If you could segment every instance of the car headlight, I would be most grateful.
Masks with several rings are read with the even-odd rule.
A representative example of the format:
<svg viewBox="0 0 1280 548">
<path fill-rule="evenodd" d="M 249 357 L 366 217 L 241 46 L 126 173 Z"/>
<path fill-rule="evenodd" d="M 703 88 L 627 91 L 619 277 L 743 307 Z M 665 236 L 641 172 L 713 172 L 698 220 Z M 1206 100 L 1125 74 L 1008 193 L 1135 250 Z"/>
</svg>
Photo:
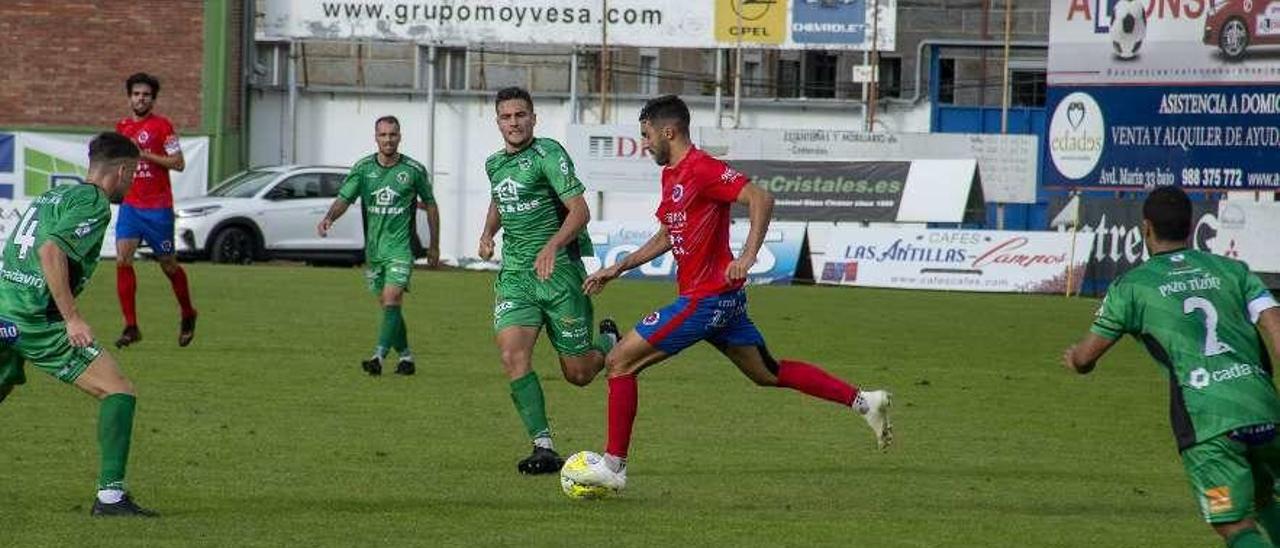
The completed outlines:
<svg viewBox="0 0 1280 548">
<path fill-rule="evenodd" d="M 175 212 L 177 218 L 186 218 L 206 216 L 220 210 L 223 206 L 214 205 L 208 206 L 179 209 Z"/>
</svg>

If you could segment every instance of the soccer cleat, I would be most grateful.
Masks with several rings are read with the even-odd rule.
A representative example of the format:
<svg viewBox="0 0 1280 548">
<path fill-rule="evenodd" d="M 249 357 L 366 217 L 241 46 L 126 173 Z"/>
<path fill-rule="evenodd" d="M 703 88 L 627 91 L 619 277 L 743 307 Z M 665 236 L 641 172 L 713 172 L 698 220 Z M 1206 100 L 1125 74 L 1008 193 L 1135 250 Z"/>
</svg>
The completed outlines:
<svg viewBox="0 0 1280 548">
<path fill-rule="evenodd" d="M 380 376 L 382 372 L 382 358 L 374 357 L 367 360 L 362 361 L 361 364 L 362 369 L 371 376 Z"/>
<path fill-rule="evenodd" d="M 102 502 L 95 497 L 94 504 L 91 511 L 91 516 L 98 517 L 160 517 L 157 512 L 140 507 L 130 497 L 127 492 L 119 502 L 112 504 L 107 504 Z"/>
<path fill-rule="evenodd" d="M 868 408 L 863 417 L 875 433 L 878 449 L 883 450 L 891 445 L 893 438 L 892 425 L 889 412 L 892 394 L 883 390 L 867 391 L 860 394 Z"/>
<path fill-rule="evenodd" d="M 563 476 L 580 485 L 593 486 L 601 486 L 616 492 L 622 491 L 626 485 L 626 470 L 625 465 L 619 472 L 614 472 L 607 464 L 606 457 L 592 453 L 583 460 L 583 466 L 575 466 L 567 468 L 561 472 Z"/>
<path fill-rule="evenodd" d="M 615 344 L 621 340 L 620 332 L 616 323 L 611 318 L 607 318 L 600 321 L 598 326 L 600 334 L 612 335 L 614 339 Z"/>
<path fill-rule="evenodd" d="M 14 389 L 16 385 L 8 384 L 0 384 L 0 403 L 2 403 L 10 394 Z"/>
<path fill-rule="evenodd" d="M 527 457 L 518 463 L 517 468 L 520 473 L 530 475 L 549 474 L 559 472 L 563 466 L 564 460 L 552 449 L 535 446 L 531 454 Z"/>
<path fill-rule="evenodd" d="M 186 347 L 192 342 L 195 336 L 195 330 L 197 315 L 193 315 L 182 319 L 180 325 L 180 332 L 178 341 L 179 347 Z"/>
<path fill-rule="evenodd" d="M 395 370 L 395 374 L 409 376 L 415 374 L 416 370 L 415 362 L 411 360 L 403 359 L 399 360 Z"/>
<path fill-rule="evenodd" d="M 122 349 L 142 340 L 142 336 L 139 329 L 136 325 L 131 325 L 125 327 L 120 337 L 116 340 L 115 345 L 118 349 Z"/>
</svg>

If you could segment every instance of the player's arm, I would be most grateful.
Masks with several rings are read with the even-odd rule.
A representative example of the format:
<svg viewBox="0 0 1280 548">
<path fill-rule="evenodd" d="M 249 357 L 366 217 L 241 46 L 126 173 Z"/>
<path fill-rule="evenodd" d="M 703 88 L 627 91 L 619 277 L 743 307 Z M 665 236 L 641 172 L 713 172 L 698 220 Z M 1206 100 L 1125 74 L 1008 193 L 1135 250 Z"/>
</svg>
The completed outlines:
<svg viewBox="0 0 1280 548">
<path fill-rule="evenodd" d="M 318 233 L 321 237 L 327 237 L 327 233 L 332 226 L 346 211 L 350 204 L 341 197 L 334 200 L 329 209 L 324 216 L 317 227 Z"/>
<path fill-rule="evenodd" d="M 589 208 L 584 197 L 580 194 L 563 202 L 568 212 L 559 229 L 548 241 L 539 252 L 535 260 L 535 270 L 539 279 L 544 280 L 548 279 L 554 271 L 556 257 L 559 250 L 575 240 L 583 228 L 587 225 L 590 215 Z"/>
<path fill-rule="evenodd" d="M 360 163 L 356 164 L 349 172 L 338 192 L 338 196 L 324 215 L 317 228 L 318 236 L 325 237 L 332 226 L 347 210 L 350 204 L 354 202 L 360 191 L 361 177 Z"/>
<path fill-rule="evenodd" d="M 501 227 L 500 220 L 500 215 L 495 201 L 491 199 L 487 213 L 485 222 L 479 242 L 478 255 L 482 260 L 488 261 L 493 257 L 495 246 L 494 238 Z"/>
<path fill-rule="evenodd" d="M 90 328 L 78 311 L 70 283 L 70 275 L 68 267 L 68 257 L 65 251 L 52 241 L 46 241 L 38 251 L 45 283 L 53 299 L 58 311 L 65 321 L 68 338 L 74 347 L 86 347 L 94 341 Z"/>
<path fill-rule="evenodd" d="M 756 262 L 757 255 L 763 244 L 771 218 L 774 204 L 774 197 L 768 191 L 754 184 L 745 184 L 736 198 L 736 203 L 744 205 L 748 208 L 749 230 L 743 250 L 735 260 L 730 263 L 726 270 L 726 277 L 731 281 L 737 281 L 745 278 L 749 270 Z"/>
<path fill-rule="evenodd" d="M 185 169 L 185 160 L 179 143 L 179 139 L 172 127 L 168 127 L 168 133 L 163 144 L 164 150 L 164 154 L 158 154 L 152 153 L 146 150 L 141 150 L 140 155 L 141 159 L 149 161 L 169 170 L 181 172 Z"/>
<path fill-rule="evenodd" d="M 1096 367 L 1096 363 L 1115 343 L 1117 339 L 1109 339 L 1094 333 L 1090 332 L 1078 343 L 1066 349 L 1063 356 L 1065 368 L 1080 374 L 1088 374 Z"/>
<path fill-rule="evenodd" d="M 584 281 L 583 292 L 589 295 L 593 295 L 601 291 L 606 284 L 626 272 L 647 263 L 669 251 L 672 246 L 665 226 L 660 226 L 659 230 L 644 244 L 639 248 L 623 257 L 613 265 L 599 270 L 591 275 Z"/>
<path fill-rule="evenodd" d="M 433 268 L 438 267 L 439 263 L 440 227 L 440 218 L 438 205 L 433 201 L 429 202 L 423 202 L 429 225 L 429 244 L 427 250 L 428 265 Z"/>
</svg>

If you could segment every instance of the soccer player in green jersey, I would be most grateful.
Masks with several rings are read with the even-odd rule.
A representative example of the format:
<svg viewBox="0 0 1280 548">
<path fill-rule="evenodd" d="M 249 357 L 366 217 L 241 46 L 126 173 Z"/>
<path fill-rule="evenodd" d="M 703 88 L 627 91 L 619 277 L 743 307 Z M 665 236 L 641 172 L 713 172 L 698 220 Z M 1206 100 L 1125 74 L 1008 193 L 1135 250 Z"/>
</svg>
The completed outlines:
<svg viewBox="0 0 1280 548">
<path fill-rule="evenodd" d="M 74 301 L 88 283 L 97 267 L 105 230 L 111 219 L 110 203 L 120 203 L 131 185 L 140 154 L 136 144 L 119 133 L 101 133 L 89 144 L 88 184 L 56 186 L 33 200 L 0 252 L 0 402 L 25 381 L 25 362 L 100 400 L 98 436 L 101 457 L 97 496 L 90 514 L 97 516 L 153 516 L 157 515 L 136 505 L 125 490 L 125 471 L 128 458 L 136 400 L 131 382 L 126 378 L 115 360 L 101 348 Z"/>
<path fill-rule="evenodd" d="M 426 252 L 430 268 L 439 265 L 439 213 L 427 172 L 423 165 L 398 151 L 401 136 L 399 120 L 393 116 L 383 116 L 375 121 L 375 137 L 379 151 L 357 161 L 350 171 L 339 191 L 339 195 L 318 225 L 319 236 L 324 237 L 333 224 L 356 199 L 361 199 L 365 217 L 366 280 L 369 288 L 378 298 L 383 311 L 383 318 L 373 356 L 361 364 L 363 370 L 373 377 L 381 374 L 383 361 L 391 349 L 398 354 L 397 374 L 412 375 L 416 370 L 414 359 L 409 347 L 405 321 L 401 309 L 404 293 L 408 291 L 414 258 L 410 244 L 417 206 L 425 209 L 430 227 L 430 243 Z"/>
<path fill-rule="evenodd" d="M 1143 234 L 1151 259 L 1112 282 L 1091 329 L 1082 341 L 1064 351 L 1065 367 L 1083 375 L 1093 370 L 1098 359 L 1126 333 L 1140 340 L 1169 377 L 1171 400 L 1171 421 L 1181 459 L 1205 521 L 1233 548 L 1271 546 L 1255 527 L 1259 521 L 1272 542 L 1280 542 L 1280 507 L 1276 505 L 1275 478 L 1280 476 L 1280 444 L 1275 423 L 1280 422 L 1280 399 L 1273 384 L 1272 364 L 1258 328 L 1270 339 L 1273 348 L 1280 348 L 1280 305 L 1244 263 L 1187 248 L 1192 225 L 1191 202 L 1181 188 L 1164 187 L 1151 192 L 1143 206 Z"/>
<path fill-rule="evenodd" d="M 491 201 L 479 245 L 479 256 L 486 261 L 493 256 L 497 231 L 503 230 L 502 267 L 495 282 L 494 328 L 504 370 L 510 380 L 511 398 L 533 444 L 532 455 L 518 462 L 517 471 L 527 474 L 557 473 L 564 462 L 554 449 L 541 386 L 532 366 L 532 349 L 544 324 L 551 343 L 558 353 L 564 378 L 577 386 L 587 386 L 604 366 L 604 357 L 618 339 L 616 325 L 606 319 L 600 323 L 600 336 L 592 337 L 593 311 L 591 301 L 580 288 L 587 275 L 580 257 L 593 253 L 586 227 L 590 214 L 583 194 L 586 188 L 574 173 L 573 164 L 564 148 L 554 140 L 534 137 L 535 118 L 532 97 L 523 88 L 511 87 L 498 91 L 495 103 L 497 124 L 506 146 L 486 159 L 486 170 L 491 186 Z"/>
</svg>

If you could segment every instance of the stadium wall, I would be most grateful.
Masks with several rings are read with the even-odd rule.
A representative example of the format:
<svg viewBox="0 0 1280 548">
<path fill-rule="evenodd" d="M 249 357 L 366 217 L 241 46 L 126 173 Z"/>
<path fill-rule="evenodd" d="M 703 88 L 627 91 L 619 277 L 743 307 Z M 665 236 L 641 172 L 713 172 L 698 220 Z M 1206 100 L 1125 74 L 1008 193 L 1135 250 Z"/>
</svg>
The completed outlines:
<svg viewBox="0 0 1280 548">
<path fill-rule="evenodd" d="M 442 210 L 442 255 L 449 258 L 473 255 L 489 200 L 489 188 L 483 166 L 486 157 L 503 146 L 495 125 L 491 93 L 442 95 L 437 104 L 434 191 Z M 293 156 L 301 164 L 348 165 L 374 151 L 372 121 L 383 114 L 394 114 L 402 120 L 402 152 L 423 161 L 426 156 L 428 103 L 424 94 L 359 94 L 347 92 L 312 92 L 299 93 L 297 109 L 296 150 Z M 862 124 L 856 108 L 849 104 L 815 102 L 813 106 L 778 105 L 763 101 L 746 104 L 743 110 L 743 127 L 858 130 Z M 249 138 L 253 145 L 249 161 L 253 165 L 279 164 L 288 154 L 288 94 L 272 90 L 253 90 L 251 98 Z M 590 197 L 594 219 L 616 221 L 651 220 L 658 201 L 658 195 L 612 192 Z M 570 120 L 567 97 L 537 97 L 538 135 L 564 141 Z M 911 109 L 896 109 L 884 114 L 886 125 L 900 132 L 928 132 L 929 105 L 923 103 Z M 714 125 L 713 105 L 710 98 L 690 97 L 694 125 Z M 615 121 L 634 120 L 644 101 L 640 97 L 616 97 Z M 589 124 L 599 120 L 588 113 L 581 119 Z"/>
</svg>

